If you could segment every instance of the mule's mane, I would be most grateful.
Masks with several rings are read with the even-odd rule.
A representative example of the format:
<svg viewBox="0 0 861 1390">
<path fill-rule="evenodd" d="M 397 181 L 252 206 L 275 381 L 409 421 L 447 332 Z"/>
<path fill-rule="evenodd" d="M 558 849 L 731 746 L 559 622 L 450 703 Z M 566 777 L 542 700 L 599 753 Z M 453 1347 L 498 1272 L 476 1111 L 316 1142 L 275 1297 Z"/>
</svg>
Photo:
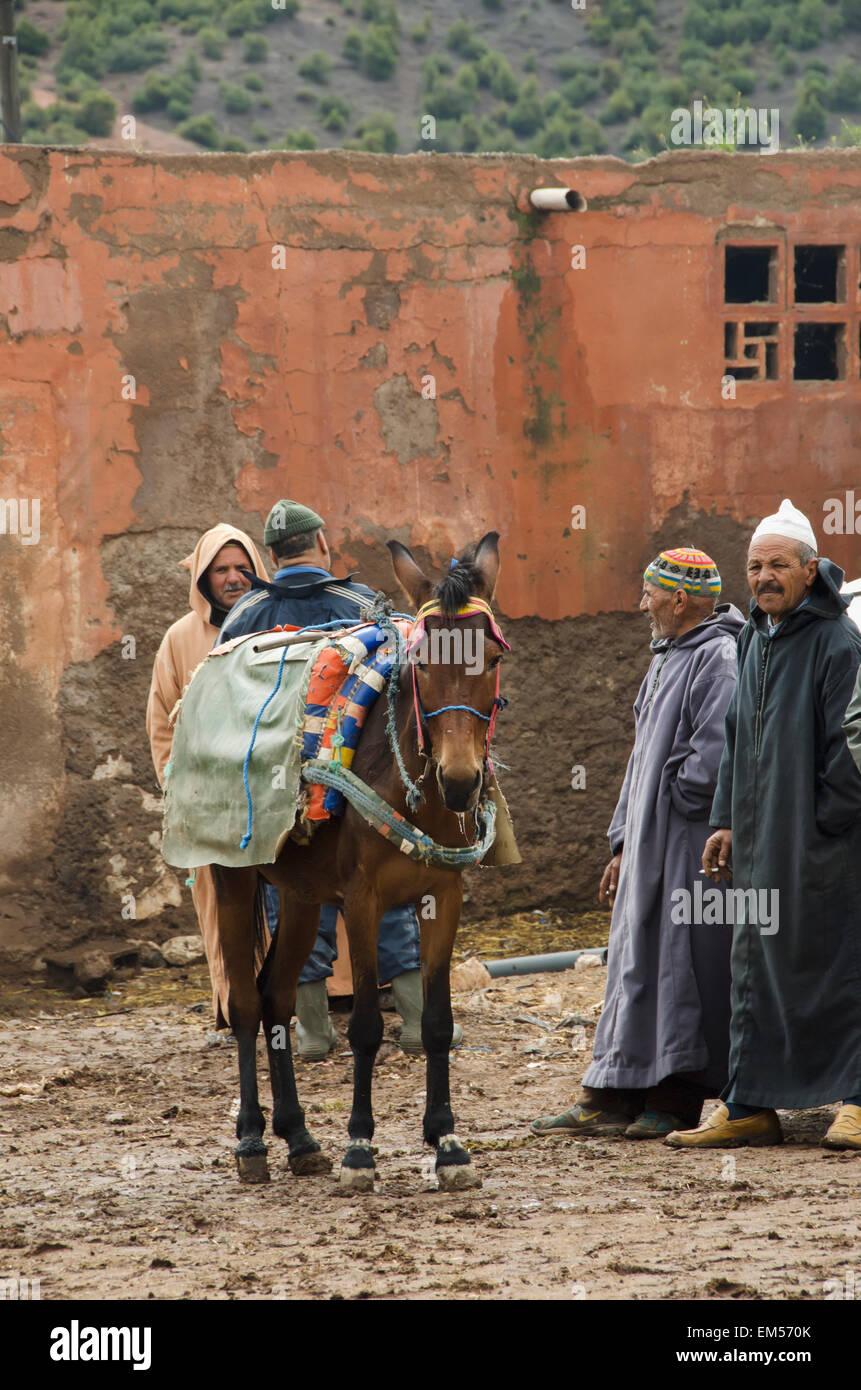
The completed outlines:
<svg viewBox="0 0 861 1390">
<path fill-rule="evenodd" d="M 470 547 L 461 555 L 445 577 L 434 587 L 433 596 L 439 602 L 444 614 L 448 616 L 454 615 L 460 607 L 464 606 L 472 594 L 481 589 L 483 577 L 474 562 L 474 550 Z"/>
</svg>

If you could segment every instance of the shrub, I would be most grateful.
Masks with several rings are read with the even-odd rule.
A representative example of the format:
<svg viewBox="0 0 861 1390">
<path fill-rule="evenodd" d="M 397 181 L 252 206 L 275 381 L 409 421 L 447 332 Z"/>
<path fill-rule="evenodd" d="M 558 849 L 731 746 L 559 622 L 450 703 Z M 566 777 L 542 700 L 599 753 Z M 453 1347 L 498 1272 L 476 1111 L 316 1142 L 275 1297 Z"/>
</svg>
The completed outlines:
<svg viewBox="0 0 861 1390">
<path fill-rule="evenodd" d="M 827 10 L 821 0 L 802 0 L 793 14 L 790 41 L 795 48 L 802 51 L 817 46 L 823 36 L 823 25 Z"/>
<path fill-rule="evenodd" d="M 246 36 L 243 45 L 243 54 L 246 62 L 259 63 L 267 60 L 269 52 L 269 42 L 262 34 L 253 33 Z"/>
<path fill-rule="evenodd" d="M 488 87 L 494 96 L 502 100 L 515 101 L 518 93 L 518 82 L 508 60 L 501 54 L 489 50 L 478 62 L 475 69 L 479 85 Z"/>
<path fill-rule="evenodd" d="M 187 98 L 175 96 L 170 98 L 167 104 L 166 110 L 171 119 L 178 122 L 186 119 L 190 113 L 190 102 Z"/>
<path fill-rule="evenodd" d="M 541 128 L 543 121 L 543 107 L 537 79 L 531 76 L 521 86 L 516 103 L 510 112 L 509 123 L 512 130 L 520 136 L 530 136 Z"/>
<path fill-rule="evenodd" d="M 478 120 L 474 114 L 470 113 L 463 117 L 460 126 L 460 145 L 462 150 L 466 152 L 475 152 L 481 148 L 481 135 Z"/>
<path fill-rule="evenodd" d="M 799 101 L 791 116 L 791 128 L 793 133 L 801 135 L 804 140 L 819 140 L 826 134 L 827 121 L 826 114 L 817 92 L 809 87 L 802 88 Z"/>
<path fill-rule="evenodd" d="M 259 74 L 253 72 L 244 75 L 242 79 L 242 84 L 246 89 L 255 93 L 259 93 L 265 91 L 265 84 Z"/>
<path fill-rule="evenodd" d="M 140 114 L 155 110 L 164 109 L 170 99 L 174 95 L 169 78 L 164 74 L 149 73 L 143 85 L 133 93 L 131 101 L 132 112 Z"/>
<path fill-rule="evenodd" d="M 558 114 L 546 124 L 535 142 L 535 151 L 541 158 L 555 158 L 570 154 L 572 147 L 570 109 L 568 116 Z"/>
<path fill-rule="evenodd" d="M 326 96 L 319 101 L 317 113 L 325 130 L 340 132 L 346 128 L 350 115 L 350 108 L 344 100 L 337 96 Z"/>
<path fill-rule="evenodd" d="M 536 54 L 534 49 L 530 49 L 524 56 L 522 62 L 522 67 L 524 72 L 532 74 L 537 72 L 538 63 Z"/>
<path fill-rule="evenodd" d="M 252 0 L 238 0 L 238 2 L 228 6 L 224 13 L 222 21 L 227 34 L 232 37 L 240 36 L 260 26 L 264 21 L 263 12 L 256 7 Z"/>
<path fill-rule="evenodd" d="M 184 64 L 182 70 L 191 82 L 196 83 L 200 80 L 202 73 L 202 69 L 198 55 L 193 51 L 189 51 Z"/>
<path fill-rule="evenodd" d="M 450 75 L 453 71 L 453 63 L 445 54 L 435 53 L 434 55 L 425 59 L 422 64 L 422 72 L 426 85 L 430 86 L 437 80 L 440 75 Z"/>
<path fill-rule="evenodd" d="M 288 130 L 282 143 L 282 148 L 288 150 L 313 150 L 317 148 L 317 142 L 312 133 L 307 128 L 303 127 L 298 130 Z"/>
<path fill-rule="evenodd" d="M 223 30 L 207 25 L 198 32 L 198 40 L 201 50 L 205 57 L 216 61 L 222 57 L 227 41 L 227 35 Z"/>
<path fill-rule="evenodd" d="M 397 66 L 398 50 L 397 42 L 392 31 L 386 27 L 378 25 L 370 25 L 362 43 L 360 64 L 362 72 L 373 80 L 381 81 L 389 78 L 395 71 Z"/>
<path fill-rule="evenodd" d="M 472 110 L 475 104 L 475 96 L 454 80 L 444 78 L 426 92 L 426 103 L 432 113 L 438 121 L 458 119 Z"/>
<path fill-rule="evenodd" d="M 261 109 L 271 109 L 273 105 L 273 99 L 267 95 L 261 95 L 259 99 L 258 104 Z"/>
<path fill-rule="evenodd" d="M 463 20 L 458 20 L 451 26 L 446 37 L 446 47 L 462 58 L 468 60 L 478 60 L 488 52 L 488 45 L 475 33 L 474 26 Z"/>
<path fill-rule="evenodd" d="M 328 83 L 333 65 L 332 59 L 325 52 L 318 50 L 312 50 L 297 67 L 299 75 L 309 80 L 322 85 Z"/>
<path fill-rule="evenodd" d="M 251 137 L 258 143 L 264 143 L 268 141 L 269 137 L 269 132 L 260 122 L 256 121 L 252 124 L 251 131 Z"/>
<path fill-rule="evenodd" d="M 342 54 L 347 61 L 356 64 L 360 62 L 362 54 L 363 42 L 361 31 L 354 27 L 347 31 L 343 41 Z"/>
<path fill-rule="evenodd" d="M 600 118 L 604 124 L 612 124 L 628 120 L 635 114 L 636 106 L 626 88 L 623 86 L 616 89 L 610 96 Z"/>
<path fill-rule="evenodd" d="M 570 78 L 562 84 L 561 91 L 566 101 L 573 107 L 579 107 L 591 101 L 599 94 L 600 89 L 598 80 L 585 71 L 581 71 Z"/>
<path fill-rule="evenodd" d="M 204 113 L 189 118 L 178 127 L 178 133 L 185 138 L 210 149 L 217 149 L 220 145 L 220 134 L 214 116 L 210 113 Z"/>
<path fill-rule="evenodd" d="M 244 87 L 233 83 L 225 82 L 220 85 L 220 95 L 226 110 L 232 114 L 243 114 L 250 109 L 252 102 L 252 97 Z"/>
<path fill-rule="evenodd" d="M 167 55 L 168 41 L 163 35 L 151 29 L 141 29 L 126 37 L 114 39 L 105 49 L 105 62 L 108 72 L 126 72 L 141 71 L 161 63 Z"/>
<path fill-rule="evenodd" d="M 43 143 L 50 145 L 87 145 L 89 135 L 69 119 L 51 121 L 44 130 Z"/>
<path fill-rule="evenodd" d="M 430 15 L 426 15 L 422 24 L 415 27 L 410 31 L 410 37 L 415 44 L 424 44 L 427 40 L 431 31 Z"/>
<path fill-rule="evenodd" d="M 239 137 L 228 135 L 223 138 L 220 147 L 223 152 L 247 152 L 247 144 Z"/>
<path fill-rule="evenodd" d="M 305 104 L 314 104 L 317 100 L 317 94 L 313 88 L 298 88 L 295 93 L 295 99 L 299 102 Z"/>
<path fill-rule="evenodd" d="M 179 21 L 198 16 L 209 15 L 211 8 L 210 3 L 206 0 L 158 0 L 156 7 L 157 16 L 161 19 L 173 19 Z"/>
<path fill-rule="evenodd" d="M 861 110 L 861 71 L 855 62 L 845 58 L 837 67 L 827 90 L 828 105 L 833 109 L 854 111 Z"/>
<path fill-rule="evenodd" d="M 398 146 L 397 128 L 393 117 L 388 112 L 378 112 L 370 115 L 361 122 L 357 130 L 360 140 L 359 148 L 380 153 L 396 153 Z"/>
<path fill-rule="evenodd" d="M 32 101 L 27 101 L 22 104 L 21 113 L 22 132 L 25 138 L 25 144 L 28 133 L 41 132 L 48 123 L 47 111 Z"/>
<path fill-rule="evenodd" d="M 848 29 L 861 30 L 861 0 L 841 0 L 841 15 Z"/>
<path fill-rule="evenodd" d="M 67 21 L 63 26 L 63 45 L 57 65 L 57 75 L 67 71 L 76 70 L 97 78 L 102 76 L 106 70 L 102 45 L 94 26 L 89 19 L 77 17 Z"/>
<path fill-rule="evenodd" d="M 50 44 L 50 36 L 47 31 L 41 29 L 30 21 L 25 18 L 16 21 L 16 32 L 18 49 L 21 54 L 39 56 L 45 53 Z"/>
<path fill-rule="evenodd" d="M 581 117 L 575 133 L 579 149 L 582 154 L 598 154 L 608 149 L 608 143 L 598 122 L 588 117 Z"/>
<path fill-rule="evenodd" d="M 91 135 L 100 136 L 108 136 L 112 131 L 118 108 L 114 97 L 107 91 L 96 89 L 86 94 L 76 116 L 77 124 Z"/>
</svg>

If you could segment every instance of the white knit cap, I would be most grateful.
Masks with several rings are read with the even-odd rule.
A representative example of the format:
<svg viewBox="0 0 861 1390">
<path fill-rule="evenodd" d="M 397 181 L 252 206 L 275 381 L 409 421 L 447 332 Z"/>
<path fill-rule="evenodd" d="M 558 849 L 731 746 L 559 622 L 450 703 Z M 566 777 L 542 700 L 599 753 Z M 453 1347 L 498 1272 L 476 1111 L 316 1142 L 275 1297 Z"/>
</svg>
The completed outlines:
<svg viewBox="0 0 861 1390">
<path fill-rule="evenodd" d="M 811 524 L 805 515 L 795 507 L 789 499 L 783 500 L 777 513 L 764 518 L 757 526 L 751 538 L 751 543 L 764 535 L 779 535 L 807 545 L 817 553 L 817 542 Z"/>
</svg>

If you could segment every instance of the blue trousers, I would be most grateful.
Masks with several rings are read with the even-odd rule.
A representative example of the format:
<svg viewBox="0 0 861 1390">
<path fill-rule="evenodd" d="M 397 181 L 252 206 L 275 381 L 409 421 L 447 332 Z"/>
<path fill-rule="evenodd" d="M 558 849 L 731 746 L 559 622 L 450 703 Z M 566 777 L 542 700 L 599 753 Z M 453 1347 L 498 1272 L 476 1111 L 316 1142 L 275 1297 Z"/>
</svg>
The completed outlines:
<svg viewBox="0 0 861 1390">
<path fill-rule="evenodd" d="M 392 909 L 383 916 L 380 923 L 378 943 L 378 977 L 381 984 L 387 984 L 398 975 L 420 967 L 419 927 L 414 907 L 410 905 Z M 333 963 L 337 957 L 336 934 L 337 909 L 331 905 L 323 905 L 320 914 L 320 923 L 316 941 L 299 979 L 300 984 L 313 983 L 333 975 Z M 278 890 L 272 885 L 264 883 L 267 922 L 273 935 L 277 924 L 280 907 Z"/>
</svg>

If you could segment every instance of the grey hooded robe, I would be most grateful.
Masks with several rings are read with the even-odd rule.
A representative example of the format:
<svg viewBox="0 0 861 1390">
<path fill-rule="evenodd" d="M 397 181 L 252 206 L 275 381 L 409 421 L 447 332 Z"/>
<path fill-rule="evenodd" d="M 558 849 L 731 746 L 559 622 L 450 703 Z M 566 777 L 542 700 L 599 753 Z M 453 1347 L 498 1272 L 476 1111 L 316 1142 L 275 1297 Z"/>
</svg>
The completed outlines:
<svg viewBox="0 0 861 1390">
<path fill-rule="evenodd" d="M 765 931 L 750 919 L 735 926 L 732 955 L 732 1002 L 730 1082 L 725 1098 L 752 1106 L 798 1108 L 830 1103 L 861 1092 L 861 776 L 853 763 L 842 724 L 861 660 L 861 633 L 844 613 L 848 602 L 838 594 L 844 573 L 833 562 L 822 558 L 807 603 L 791 611 L 770 638 L 765 615 L 755 602 L 739 643 L 739 679 L 727 717 L 727 743 L 710 820 L 714 828 L 732 828 L 733 888 L 776 894 L 780 918 Z"/>
<path fill-rule="evenodd" d="M 731 934 L 725 927 L 675 923 L 672 890 L 683 889 L 694 896 L 705 841 L 710 833 L 708 818 L 724 744 L 724 719 L 736 682 L 736 640 L 745 620 L 734 606 L 722 603 L 709 618 L 676 640 L 658 639 L 652 644 L 654 656 L 635 703 L 636 735 L 621 794 L 608 834 L 613 853 L 625 844 L 610 931 L 605 1005 L 597 1028 L 592 1062 L 583 1079 L 590 1088 L 636 1089 L 653 1087 L 670 1075 L 695 1074 L 716 1096 L 725 1084 L 729 1033 L 729 958 Z"/>
</svg>

